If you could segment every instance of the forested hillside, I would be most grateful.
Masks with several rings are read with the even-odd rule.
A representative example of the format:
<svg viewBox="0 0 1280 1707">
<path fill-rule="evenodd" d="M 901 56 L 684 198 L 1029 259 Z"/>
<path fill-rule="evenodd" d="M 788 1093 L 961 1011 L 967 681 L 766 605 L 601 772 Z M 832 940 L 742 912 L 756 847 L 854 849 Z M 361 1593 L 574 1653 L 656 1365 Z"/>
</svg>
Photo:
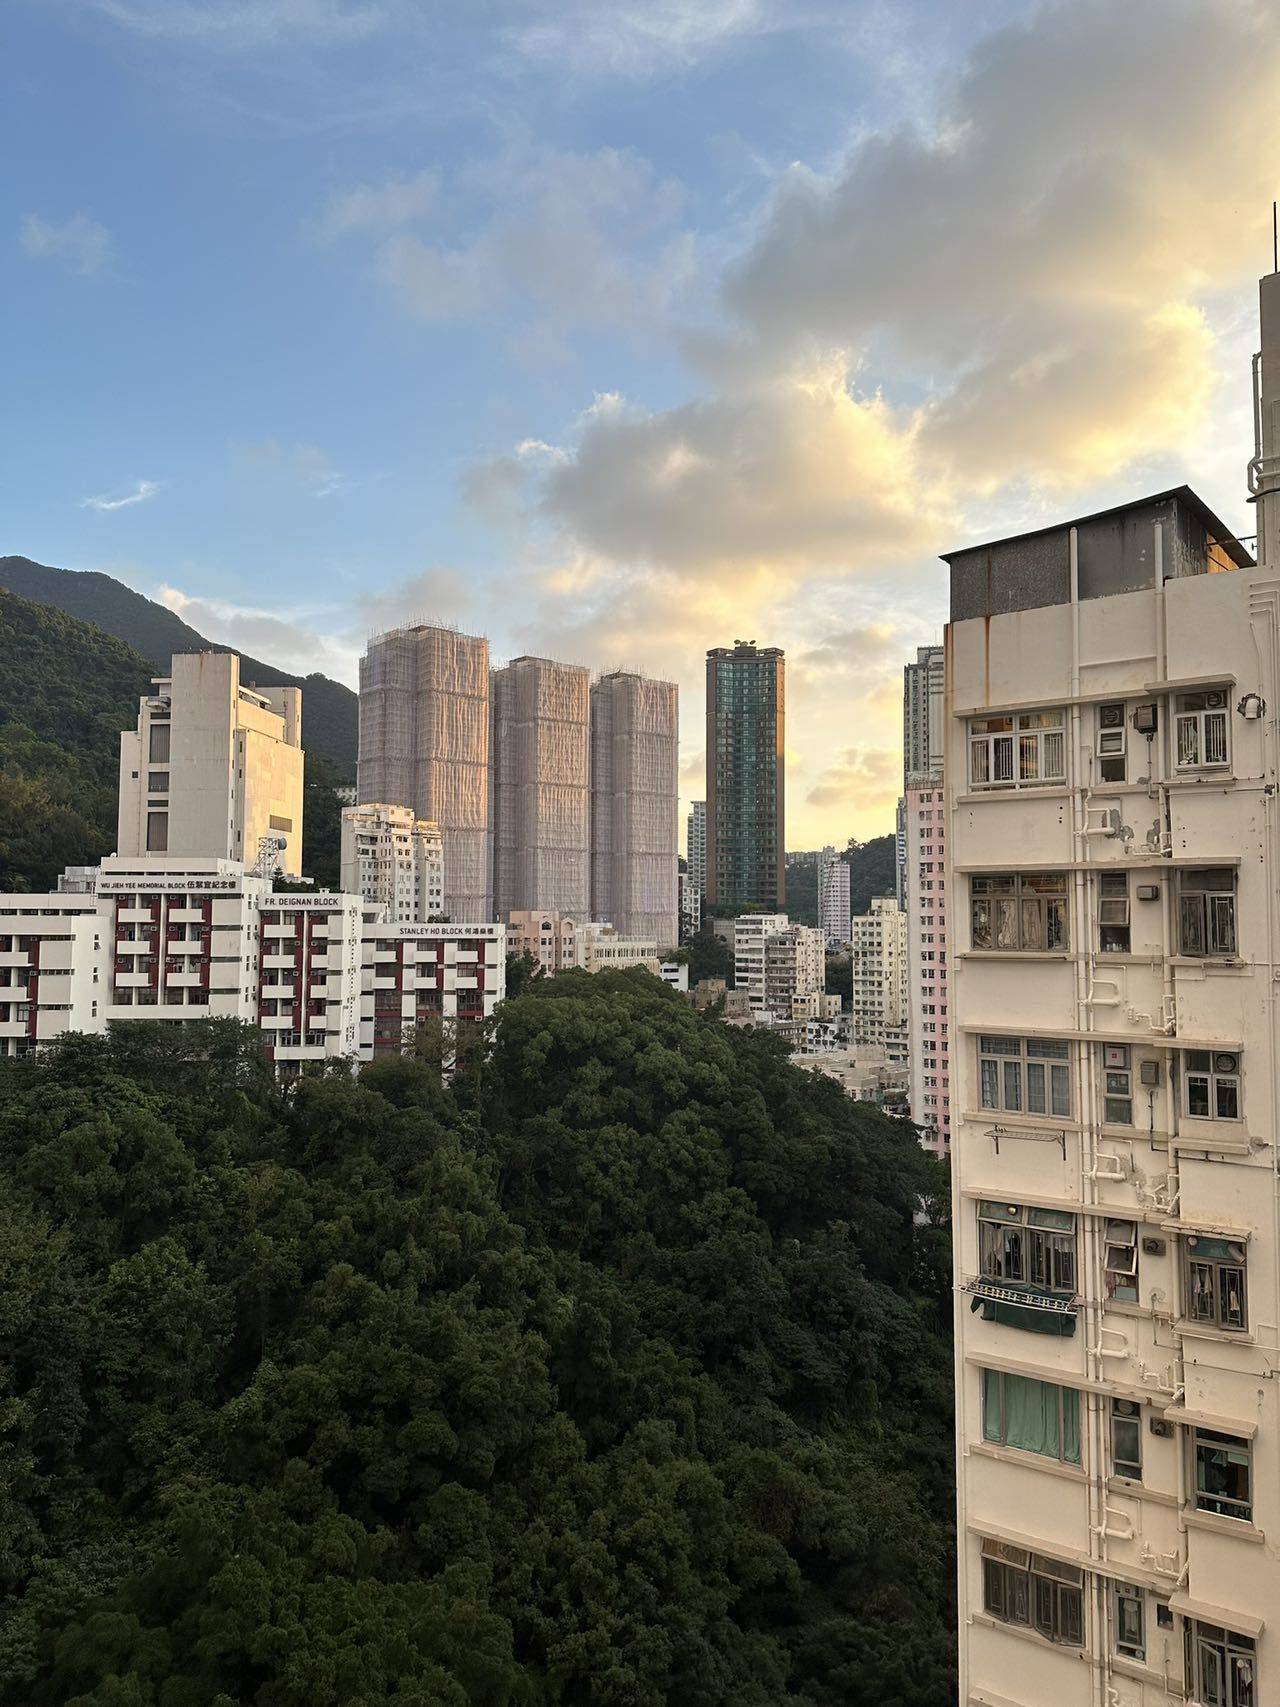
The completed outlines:
<svg viewBox="0 0 1280 1707">
<path fill-rule="evenodd" d="M 138 695 L 146 691 L 153 672 L 150 665 L 127 645 L 50 607 L 37 605 L 0 589 L 0 891 L 50 889 L 65 865 L 92 862 L 115 846 L 119 731 L 136 723 Z"/>
<path fill-rule="evenodd" d="M 167 1031 L 142 1024 L 0 1067 L 0 1362 L 6 1382 L 0 1503 L 0 1704 L 17 1707 L 715 1707 L 954 1707 L 947 1233 L 912 1218 L 943 1184 L 910 1132 L 790 1065 L 776 1042 L 703 1019 L 650 976 L 637 972 L 553 979 L 501 1008 L 491 1057 L 472 1055 L 447 1092 L 426 1060 L 396 1059 L 304 1080 L 286 1097 L 267 1078 L 255 1040 L 225 1023 Z"/>
<path fill-rule="evenodd" d="M 57 609 L 127 643 L 151 664 L 150 675 L 167 672 L 174 652 L 235 649 L 206 638 L 163 605 L 140 594 L 114 578 L 97 571 L 75 571 L 43 565 L 21 556 L 0 556 L 0 586 L 30 601 Z M 246 685 L 291 685 L 303 688 L 304 729 L 310 750 L 339 768 L 343 780 L 353 781 L 357 749 L 358 701 L 352 689 L 318 673 L 301 677 L 241 653 L 242 679 Z"/>
</svg>

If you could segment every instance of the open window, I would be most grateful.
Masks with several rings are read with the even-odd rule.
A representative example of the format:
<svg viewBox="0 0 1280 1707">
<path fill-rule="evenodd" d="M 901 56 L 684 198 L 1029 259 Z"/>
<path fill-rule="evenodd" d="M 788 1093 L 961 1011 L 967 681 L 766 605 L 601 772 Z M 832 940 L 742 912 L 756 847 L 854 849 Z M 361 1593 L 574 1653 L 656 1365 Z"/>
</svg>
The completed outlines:
<svg viewBox="0 0 1280 1707">
<path fill-rule="evenodd" d="M 1184 1276 L 1184 1314 L 1187 1320 L 1231 1332 L 1244 1332 L 1248 1330 L 1246 1246 L 1243 1242 L 1190 1233 L 1183 1238 Z"/>
<path fill-rule="evenodd" d="M 1184 1623 L 1185 1658 L 1185 1680 L 1188 1699 L 1193 1699 L 1202 1707 L 1262 1707 L 1263 1699 L 1258 1687 L 1255 1641 L 1218 1626 L 1190 1619 Z"/>
<path fill-rule="evenodd" d="M 1134 1401 L 1116 1398 L 1111 1401 L 1110 1424 L 1112 1471 L 1115 1476 L 1137 1481 L 1142 1480 L 1142 1438 L 1140 1406 Z"/>
<path fill-rule="evenodd" d="M 1251 1446 L 1248 1440 L 1204 1428 L 1193 1428 L 1192 1433 L 1192 1496 L 1197 1510 L 1248 1522 L 1252 1522 Z"/>
<path fill-rule="evenodd" d="M 1139 1586 L 1115 1581 L 1111 1586 L 1113 1645 L 1115 1652 L 1124 1657 L 1140 1662 L 1146 1659 L 1145 1628 L 1145 1593 Z"/>
<path fill-rule="evenodd" d="M 1108 1219 L 1105 1225 L 1104 1252 L 1104 1268 L 1106 1296 L 1114 1301 L 1138 1303 L 1138 1243 L 1136 1222 L 1130 1220 Z"/>
<path fill-rule="evenodd" d="M 1076 1217 L 1068 1212 L 1027 1207 L 986 1200 L 978 1205 L 980 1270 L 983 1278 L 1033 1286 L 1073 1296 L 1077 1285 L 1076 1244 Z"/>
</svg>

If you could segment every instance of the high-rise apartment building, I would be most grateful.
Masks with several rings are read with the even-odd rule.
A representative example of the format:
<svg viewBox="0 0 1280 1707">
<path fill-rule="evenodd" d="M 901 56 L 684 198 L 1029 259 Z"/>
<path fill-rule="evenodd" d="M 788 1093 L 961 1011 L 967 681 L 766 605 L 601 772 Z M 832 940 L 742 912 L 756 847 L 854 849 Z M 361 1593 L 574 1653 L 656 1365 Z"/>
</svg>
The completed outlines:
<svg viewBox="0 0 1280 1707">
<path fill-rule="evenodd" d="M 705 801 L 692 801 L 686 824 L 686 863 L 690 886 L 700 898 L 705 894 L 707 862 L 707 821 Z"/>
<path fill-rule="evenodd" d="M 421 923 L 444 915 L 444 865 L 442 836 L 437 825 L 415 818 L 410 808 L 377 803 L 345 807 L 342 812 L 340 853 L 342 890 L 362 896 L 393 922 Z"/>
<path fill-rule="evenodd" d="M 752 1016 L 767 1022 L 792 1020 L 794 999 L 823 991 L 825 980 L 825 954 L 822 933 L 813 927 L 793 925 L 786 914 L 741 914 L 732 922 L 736 989 L 746 994 Z"/>
<path fill-rule="evenodd" d="M 1261 568 L 1185 486 L 1099 514 L 950 555 L 946 764 L 951 962 L 951 1048 L 961 1701 L 1025 1707 L 1260 1707 L 1280 1699 L 1280 1479 L 1280 1196 L 1277 1185 L 1280 826 L 1276 709 L 1280 701 L 1280 558 Z M 1274 474 L 1280 467 L 1280 409 L 1259 409 L 1260 538 L 1275 541 Z M 1280 280 L 1265 281 L 1262 400 L 1280 401 Z"/>
<path fill-rule="evenodd" d="M 943 748 L 945 655 L 943 645 L 917 647 L 916 660 L 904 665 L 903 716 L 904 748 L 904 775 L 931 774 L 941 769 Z"/>
<path fill-rule="evenodd" d="M 818 892 L 819 926 L 828 948 L 835 949 L 847 944 L 851 936 L 851 910 L 850 865 L 832 845 L 822 849 L 818 867 Z"/>
<path fill-rule="evenodd" d="M 370 640 L 360 666 L 360 726 L 357 792 L 360 803 L 383 802 L 409 808 L 416 818 L 439 825 L 444 845 L 444 910 L 450 919 L 467 923 L 492 919 L 492 872 L 489 641 L 428 624 L 394 630 Z"/>
<path fill-rule="evenodd" d="M 907 918 L 892 896 L 873 897 L 868 912 L 851 919 L 852 1036 L 854 1044 L 878 1046 L 894 1059 L 905 1056 L 907 1044 Z"/>
<path fill-rule="evenodd" d="M 173 655 L 169 676 L 154 678 L 154 692 L 140 700 L 137 729 L 121 733 L 117 851 L 124 856 L 167 853 L 233 859 L 255 864 L 270 837 L 270 866 L 294 877 L 301 873 L 303 798 L 303 755 L 301 747 L 301 690 L 293 687 L 248 688 L 240 683 L 240 660 L 234 653 L 206 652 Z"/>
<path fill-rule="evenodd" d="M 781 648 L 757 648 L 753 641 L 736 641 L 733 647 L 708 650 L 706 666 L 706 709 L 707 839 L 705 896 L 708 902 L 734 911 L 751 905 L 780 910 L 785 904 L 785 660 Z"/>
<path fill-rule="evenodd" d="M 904 799 L 907 846 L 907 903 L 905 911 L 907 951 L 907 1003 L 910 1115 L 922 1130 L 921 1143 L 941 1158 L 950 1144 L 950 1040 L 946 878 L 945 873 L 946 813 L 940 754 L 937 776 L 910 777 Z"/>
<path fill-rule="evenodd" d="M 591 686 L 591 916 L 597 921 L 611 923 L 622 938 L 653 940 L 664 950 L 679 942 L 678 890 L 678 687 L 673 683 L 654 680 L 628 672 L 615 672 L 602 677 Z"/>
<path fill-rule="evenodd" d="M 584 667 L 524 655 L 491 673 L 492 719 L 494 906 L 499 916 L 514 910 L 559 910 L 586 917 L 591 897 L 590 674 Z"/>
</svg>

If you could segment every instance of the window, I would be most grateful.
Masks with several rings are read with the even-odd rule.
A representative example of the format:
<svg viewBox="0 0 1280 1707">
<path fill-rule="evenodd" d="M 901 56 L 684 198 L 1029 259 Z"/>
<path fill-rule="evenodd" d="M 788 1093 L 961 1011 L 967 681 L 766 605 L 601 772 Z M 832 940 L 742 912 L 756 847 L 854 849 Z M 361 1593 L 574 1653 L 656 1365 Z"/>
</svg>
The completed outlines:
<svg viewBox="0 0 1280 1707">
<path fill-rule="evenodd" d="M 984 1607 L 988 1614 L 1003 1622 L 1031 1627 L 1051 1641 L 1080 1647 L 1083 1641 L 1083 1570 L 999 1541 L 983 1540 Z"/>
<path fill-rule="evenodd" d="M 1232 1331 L 1246 1331 L 1248 1326 L 1246 1275 L 1246 1251 L 1244 1243 L 1201 1235 L 1186 1235 L 1184 1242 L 1184 1279 L 1185 1315 L 1188 1320 Z"/>
<path fill-rule="evenodd" d="M 150 726 L 148 759 L 151 764 L 168 764 L 170 759 L 170 744 L 171 728 L 170 724 L 153 722 Z"/>
<path fill-rule="evenodd" d="M 1125 707 L 1123 702 L 1112 702 L 1098 706 L 1097 748 L 1099 780 L 1106 782 L 1121 783 L 1126 780 L 1126 734 Z"/>
<path fill-rule="evenodd" d="M 1137 1277 L 1138 1263 L 1137 1228 L 1135 1221 L 1110 1219 L 1105 1224 L 1104 1253 L 1104 1271 L 1107 1298 L 1122 1302 L 1137 1303 L 1139 1298 Z"/>
<path fill-rule="evenodd" d="M 1175 720 L 1176 742 L 1176 766 L 1181 770 L 1213 768 L 1224 768 L 1229 764 L 1228 691 L 1225 687 L 1177 695 Z"/>
<path fill-rule="evenodd" d="M 1188 1619 L 1184 1625 L 1186 1689 L 1201 1707 L 1260 1707 L 1261 1695 L 1256 1692 L 1256 1650 L 1254 1641 L 1217 1626 Z"/>
<path fill-rule="evenodd" d="M 1117 1582 L 1112 1584 L 1113 1645 L 1117 1654 L 1139 1661 L 1145 1660 L 1145 1638 L 1144 1595 L 1142 1589 L 1134 1585 Z"/>
<path fill-rule="evenodd" d="M 1131 944 L 1128 873 L 1120 871 L 1099 873 L 1099 890 L 1098 913 L 1100 951 L 1106 953 L 1129 953 Z"/>
<path fill-rule="evenodd" d="M 1188 1117 L 1197 1119 L 1240 1120 L 1240 1061 L 1238 1053 L 1222 1051 L 1186 1051 L 1182 1053 L 1183 1110 Z"/>
<path fill-rule="evenodd" d="M 1182 955 L 1200 957 L 1235 956 L 1237 952 L 1236 907 L 1236 873 L 1230 868 L 1184 869 L 1179 876 L 1179 950 Z"/>
<path fill-rule="evenodd" d="M 969 726 L 970 784 L 976 788 L 1012 787 L 1065 781 L 1064 713 L 1059 710 L 972 719 Z"/>
<path fill-rule="evenodd" d="M 979 1037 L 980 1101 L 983 1108 L 1071 1117 L 1069 1044 L 1052 1040 L 983 1036 Z"/>
<path fill-rule="evenodd" d="M 1075 1215 L 1065 1212 L 985 1201 L 978 1204 L 980 1273 L 986 1279 L 1026 1284 L 1073 1295 L 1076 1289 L 1076 1248 Z"/>
<path fill-rule="evenodd" d="M 1103 1079 L 1103 1119 L 1106 1124 L 1132 1125 L 1132 1074 L 1130 1045 L 1104 1045 L 1101 1050 Z"/>
<path fill-rule="evenodd" d="M 1250 1445 L 1247 1440 L 1206 1429 L 1196 1428 L 1192 1431 L 1193 1491 L 1196 1509 L 1248 1522 L 1252 1520 Z"/>
<path fill-rule="evenodd" d="M 168 793 L 170 786 L 170 776 L 168 771 L 151 771 L 148 775 L 147 791 L 157 793 Z"/>
<path fill-rule="evenodd" d="M 1081 1463 L 1079 1394 L 1074 1389 L 993 1370 L 983 1370 L 983 1438 L 988 1442 L 1077 1465 Z"/>
<path fill-rule="evenodd" d="M 168 848 L 168 832 L 169 816 L 167 811 L 148 811 L 147 816 L 146 842 L 147 852 L 166 852 Z"/>
<path fill-rule="evenodd" d="M 971 948 L 1005 951 L 1056 951 L 1068 948 L 1067 883 L 1065 874 L 1042 874 L 974 876 L 971 880 Z"/>
<path fill-rule="evenodd" d="M 1131 1400 L 1113 1399 L 1111 1403 L 1110 1427 L 1111 1441 L 1112 1471 L 1114 1475 L 1137 1481 L 1142 1479 L 1141 1434 L 1141 1414 L 1139 1405 Z"/>
</svg>

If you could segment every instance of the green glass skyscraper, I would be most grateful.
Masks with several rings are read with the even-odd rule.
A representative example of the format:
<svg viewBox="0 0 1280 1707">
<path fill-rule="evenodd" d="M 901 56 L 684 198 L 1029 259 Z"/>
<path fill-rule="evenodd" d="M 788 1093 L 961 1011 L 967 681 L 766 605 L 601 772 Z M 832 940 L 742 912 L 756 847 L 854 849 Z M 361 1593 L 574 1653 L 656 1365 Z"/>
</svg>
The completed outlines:
<svg viewBox="0 0 1280 1707">
<path fill-rule="evenodd" d="M 757 648 L 754 641 L 736 641 L 733 647 L 708 650 L 706 708 L 707 732 L 707 840 L 706 899 L 709 904 L 737 910 L 755 906 L 781 911 L 785 904 L 785 763 L 784 754 L 785 660 L 781 648 Z"/>
</svg>

